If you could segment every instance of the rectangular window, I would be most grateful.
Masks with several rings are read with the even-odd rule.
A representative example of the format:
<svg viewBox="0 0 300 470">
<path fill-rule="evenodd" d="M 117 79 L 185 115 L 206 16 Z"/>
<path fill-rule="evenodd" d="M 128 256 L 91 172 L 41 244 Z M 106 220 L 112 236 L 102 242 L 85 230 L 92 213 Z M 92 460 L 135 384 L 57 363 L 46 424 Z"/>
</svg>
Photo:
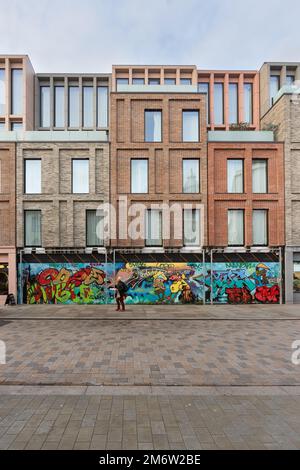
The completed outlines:
<svg viewBox="0 0 300 470">
<path fill-rule="evenodd" d="M 233 210 L 228 210 L 228 246 L 244 246 L 244 210 L 235 209 Z"/>
<path fill-rule="evenodd" d="M 176 78 L 164 78 L 164 84 L 167 85 L 176 85 Z"/>
<path fill-rule="evenodd" d="M 244 183 L 243 166 L 243 160 L 241 159 L 228 159 L 227 162 L 227 189 L 228 193 L 243 193 L 244 191 L 244 187 L 243 189 Z"/>
<path fill-rule="evenodd" d="M 98 86 L 97 89 L 97 127 L 100 128 L 104 128 L 108 126 L 108 87 L 104 86 Z"/>
<path fill-rule="evenodd" d="M 215 125 L 219 125 L 224 124 L 224 100 L 223 83 L 215 83 L 214 86 L 214 121 Z"/>
<path fill-rule="evenodd" d="M 229 124 L 236 124 L 238 121 L 238 84 L 236 83 L 229 83 Z"/>
<path fill-rule="evenodd" d="M 23 73 L 22 69 L 12 69 L 11 72 L 11 113 L 14 115 L 22 115 L 23 109 Z"/>
<path fill-rule="evenodd" d="M 41 210 L 24 210 L 24 238 L 25 246 L 30 247 L 38 247 L 42 245 L 41 238 Z"/>
<path fill-rule="evenodd" d="M 207 82 L 199 82 L 198 85 L 198 92 L 207 94 L 206 95 L 206 114 L 207 122 L 209 125 L 210 119 L 210 110 L 209 91 L 209 83 Z"/>
<path fill-rule="evenodd" d="M 180 80 L 180 84 L 183 85 L 191 85 L 191 79 L 189 78 L 181 78 Z"/>
<path fill-rule="evenodd" d="M 48 86 L 40 86 L 40 127 L 47 128 L 51 127 L 50 126 L 50 87 Z"/>
<path fill-rule="evenodd" d="M 5 129 L 5 122 L 1 121 L 0 124 L 0 131 L 4 131 Z"/>
<path fill-rule="evenodd" d="M 183 159 L 182 161 L 183 169 L 182 167 L 183 181 L 183 193 L 199 193 L 199 159 Z"/>
<path fill-rule="evenodd" d="M 131 159 L 131 193 L 148 193 L 148 159 Z"/>
<path fill-rule="evenodd" d="M 83 86 L 83 127 L 86 128 L 92 128 L 93 126 L 93 87 L 91 86 Z"/>
<path fill-rule="evenodd" d="M 160 78 L 149 78 L 148 80 L 148 84 L 151 85 L 160 85 Z"/>
<path fill-rule="evenodd" d="M 272 107 L 273 103 L 273 99 L 278 92 L 280 88 L 280 76 L 278 75 L 271 75 L 270 78 L 270 104 Z"/>
<path fill-rule="evenodd" d="M 104 242 L 104 218 L 103 214 L 98 214 L 96 210 L 86 210 L 86 246 L 92 247 L 103 246 Z"/>
<path fill-rule="evenodd" d="M 199 111 L 191 110 L 183 110 L 182 113 L 182 137 L 184 142 L 198 142 L 199 140 Z"/>
<path fill-rule="evenodd" d="M 64 86 L 55 86 L 54 89 L 54 126 L 58 128 L 63 128 L 65 124 L 64 113 Z"/>
<path fill-rule="evenodd" d="M 145 110 L 145 141 L 148 142 L 161 142 L 162 140 L 162 111 L 160 110 Z"/>
<path fill-rule="evenodd" d="M 268 167 L 267 159 L 256 159 L 252 160 L 252 189 L 253 193 L 267 193 L 268 189 L 268 183 L 267 185 L 268 176 L 267 165 Z"/>
<path fill-rule="evenodd" d="M 146 211 L 146 246 L 162 246 L 162 212 L 157 209 L 151 209 Z"/>
<path fill-rule="evenodd" d="M 27 194 L 41 194 L 41 159 L 24 159 L 25 175 L 25 185 L 24 192 Z"/>
<path fill-rule="evenodd" d="M 295 79 L 294 75 L 286 75 L 286 85 L 290 86 L 293 85 Z"/>
<path fill-rule="evenodd" d="M 184 213 L 183 227 L 184 229 L 184 246 L 200 246 L 200 211 L 197 209 L 184 209 L 183 213 Z"/>
<path fill-rule="evenodd" d="M 268 245 L 268 211 L 264 209 L 257 209 L 253 210 L 252 226 L 253 240 L 253 245 L 261 246 L 265 246 Z"/>
<path fill-rule="evenodd" d="M 5 71 L 4 69 L 0 69 L 0 115 L 4 115 L 6 111 L 5 100 Z"/>
<path fill-rule="evenodd" d="M 21 131 L 23 130 L 23 126 L 22 122 L 12 122 L 11 125 L 11 130 L 14 131 Z"/>
<path fill-rule="evenodd" d="M 79 126 L 79 87 L 77 86 L 69 86 L 68 93 L 68 102 L 69 100 L 68 107 L 68 126 L 74 128 L 78 128 Z"/>
<path fill-rule="evenodd" d="M 121 85 L 128 85 L 129 83 L 129 79 L 127 78 L 117 78 L 116 81 L 117 89 L 118 91 L 118 86 Z"/>
<path fill-rule="evenodd" d="M 244 83 L 244 122 L 250 123 L 251 124 L 253 120 L 253 98 L 252 83 Z"/>
<path fill-rule="evenodd" d="M 145 83 L 145 79 L 143 78 L 132 78 L 132 84 L 137 85 L 144 85 Z"/>
<path fill-rule="evenodd" d="M 89 159 L 72 159 L 72 193 L 89 193 Z"/>
</svg>

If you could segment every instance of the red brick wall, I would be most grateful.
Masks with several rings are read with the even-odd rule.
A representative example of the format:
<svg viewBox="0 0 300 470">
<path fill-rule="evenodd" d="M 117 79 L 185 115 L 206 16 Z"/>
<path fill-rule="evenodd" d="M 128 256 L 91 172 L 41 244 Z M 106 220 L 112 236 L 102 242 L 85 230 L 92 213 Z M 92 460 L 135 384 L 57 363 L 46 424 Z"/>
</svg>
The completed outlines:
<svg viewBox="0 0 300 470">
<path fill-rule="evenodd" d="M 245 209 L 245 246 L 252 246 L 252 209 L 268 209 L 269 213 L 269 246 L 284 245 L 284 176 L 283 143 L 208 143 L 208 241 L 210 246 L 227 246 L 227 209 Z M 244 193 L 240 194 L 227 193 L 227 158 L 240 158 L 244 160 Z M 252 158 L 261 158 L 268 159 L 268 194 L 258 194 L 252 193 Z"/>
</svg>

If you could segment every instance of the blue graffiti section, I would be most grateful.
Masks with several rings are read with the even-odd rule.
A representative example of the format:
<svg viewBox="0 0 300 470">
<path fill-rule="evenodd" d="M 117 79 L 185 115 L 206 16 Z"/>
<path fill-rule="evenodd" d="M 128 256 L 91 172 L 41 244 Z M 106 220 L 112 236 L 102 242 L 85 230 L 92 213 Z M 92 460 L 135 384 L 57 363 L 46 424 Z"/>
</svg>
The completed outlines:
<svg viewBox="0 0 300 470">
<path fill-rule="evenodd" d="M 19 299 L 22 289 L 23 301 L 30 304 L 38 303 L 53 304 L 65 303 L 84 304 L 100 304 L 113 303 L 115 294 L 114 287 L 116 278 L 120 277 L 129 287 L 125 303 L 132 304 L 168 304 L 209 303 L 212 297 L 214 303 L 278 303 L 280 295 L 278 280 L 279 276 L 279 263 L 247 263 L 214 263 L 213 265 L 200 263 L 122 263 L 112 264 L 78 263 L 74 264 L 66 263 L 51 263 L 47 264 L 31 263 L 22 263 L 22 271 L 19 266 Z"/>
</svg>

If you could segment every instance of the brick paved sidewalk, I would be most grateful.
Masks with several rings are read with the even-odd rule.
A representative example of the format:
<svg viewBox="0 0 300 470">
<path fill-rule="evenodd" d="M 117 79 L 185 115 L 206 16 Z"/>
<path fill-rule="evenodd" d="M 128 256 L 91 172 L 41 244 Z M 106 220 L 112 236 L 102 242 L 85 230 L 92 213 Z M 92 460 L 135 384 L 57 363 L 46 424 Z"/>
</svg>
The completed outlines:
<svg viewBox="0 0 300 470">
<path fill-rule="evenodd" d="M 17 320 L 4 322 L 0 328 L 0 338 L 6 342 L 7 352 L 7 364 L 0 367 L 0 383 L 16 384 L 123 385 L 296 385 L 300 385 L 300 368 L 291 363 L 292 341 L 300 338 L 300 320 L 269 321 L 248 320 L 239 321 L 151 320 L 138 321 L 124 320 L 63 320 L 59 321 L 43 320 Z"/>
<path fill-rule="evenodd" d="M 288 391 L 275 389 L 275 395 L 268 389 L 261 389 L 259 394 L 250 394 L 246 389 L 243 395 L 235 395 L 229 387 L 226 394 L 222 393 L 208 394 L 206 389 L 200 388 L 191 395 L 169 393 L 166 386 L 157 396 L 154 389 L 153 394 L 128 395 L 123 387 L 115 387 L 115 395 L 107 395 L 106 389 L 96 395 L 81 394 L 69 395 L 67 386 L 65 394 L 48 395 L 48 388 L 37 395 L 15 394 L 10 387 L 10 394 L 4 395 L 0 394 L 0 449 L 201 449 L 296 449 L 300 447 L 300 423 L 299 419 L 300 393 L 294 394 L 292 388 Z"/>
</svg>

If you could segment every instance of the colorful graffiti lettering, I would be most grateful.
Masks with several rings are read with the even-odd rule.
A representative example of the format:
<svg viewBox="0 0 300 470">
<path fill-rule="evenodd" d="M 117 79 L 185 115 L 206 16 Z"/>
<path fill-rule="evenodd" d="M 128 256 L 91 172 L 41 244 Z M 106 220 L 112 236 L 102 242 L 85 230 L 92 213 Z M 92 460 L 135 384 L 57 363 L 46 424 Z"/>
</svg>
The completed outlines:
<svg viewBox="0 0 300 470">
<path fill-rule="evenodd" d="M 39 272 L 33 273 L 35 266 L 33 263 L 23 270 L 23 282 L 25 282 L 26 292 L 26 302 L 30 304 L 37 303 L 93 303 L 98 300 L 104 304 L 105 298 L 105 291 L 104 287 L 105 279 L 105 270 L 90 265 L 84 266 L 62 265 L 55 265 L 51 267 L 42 268 Z"/>
<path fill-rule="evenodd" d="M 214 303 L 246 304 L 251 303 L 279 303 L 280 293 L 278 284 L 279 270 L 279 264 L 274 262 L 270 263 L 214 263 L 211 270 L 211 264 L 193 263 L 140 263 L 97 264 L 41 264 L 35 263 L 23 264 L 20 283 L 23 287 L 23 298 L 26 303 L 90 303 L 99 304 L 114 302 L 114 285 L 116 277 L 120 277 L 129 287 L 125 303 L 132 304 L 181 304 L 210 302 L 212 296 Z"/>
<path fill-rule="evenodd" d="M 0 295 L 8 295 L 8 263 L 0 263 Z"/>
</svg>

